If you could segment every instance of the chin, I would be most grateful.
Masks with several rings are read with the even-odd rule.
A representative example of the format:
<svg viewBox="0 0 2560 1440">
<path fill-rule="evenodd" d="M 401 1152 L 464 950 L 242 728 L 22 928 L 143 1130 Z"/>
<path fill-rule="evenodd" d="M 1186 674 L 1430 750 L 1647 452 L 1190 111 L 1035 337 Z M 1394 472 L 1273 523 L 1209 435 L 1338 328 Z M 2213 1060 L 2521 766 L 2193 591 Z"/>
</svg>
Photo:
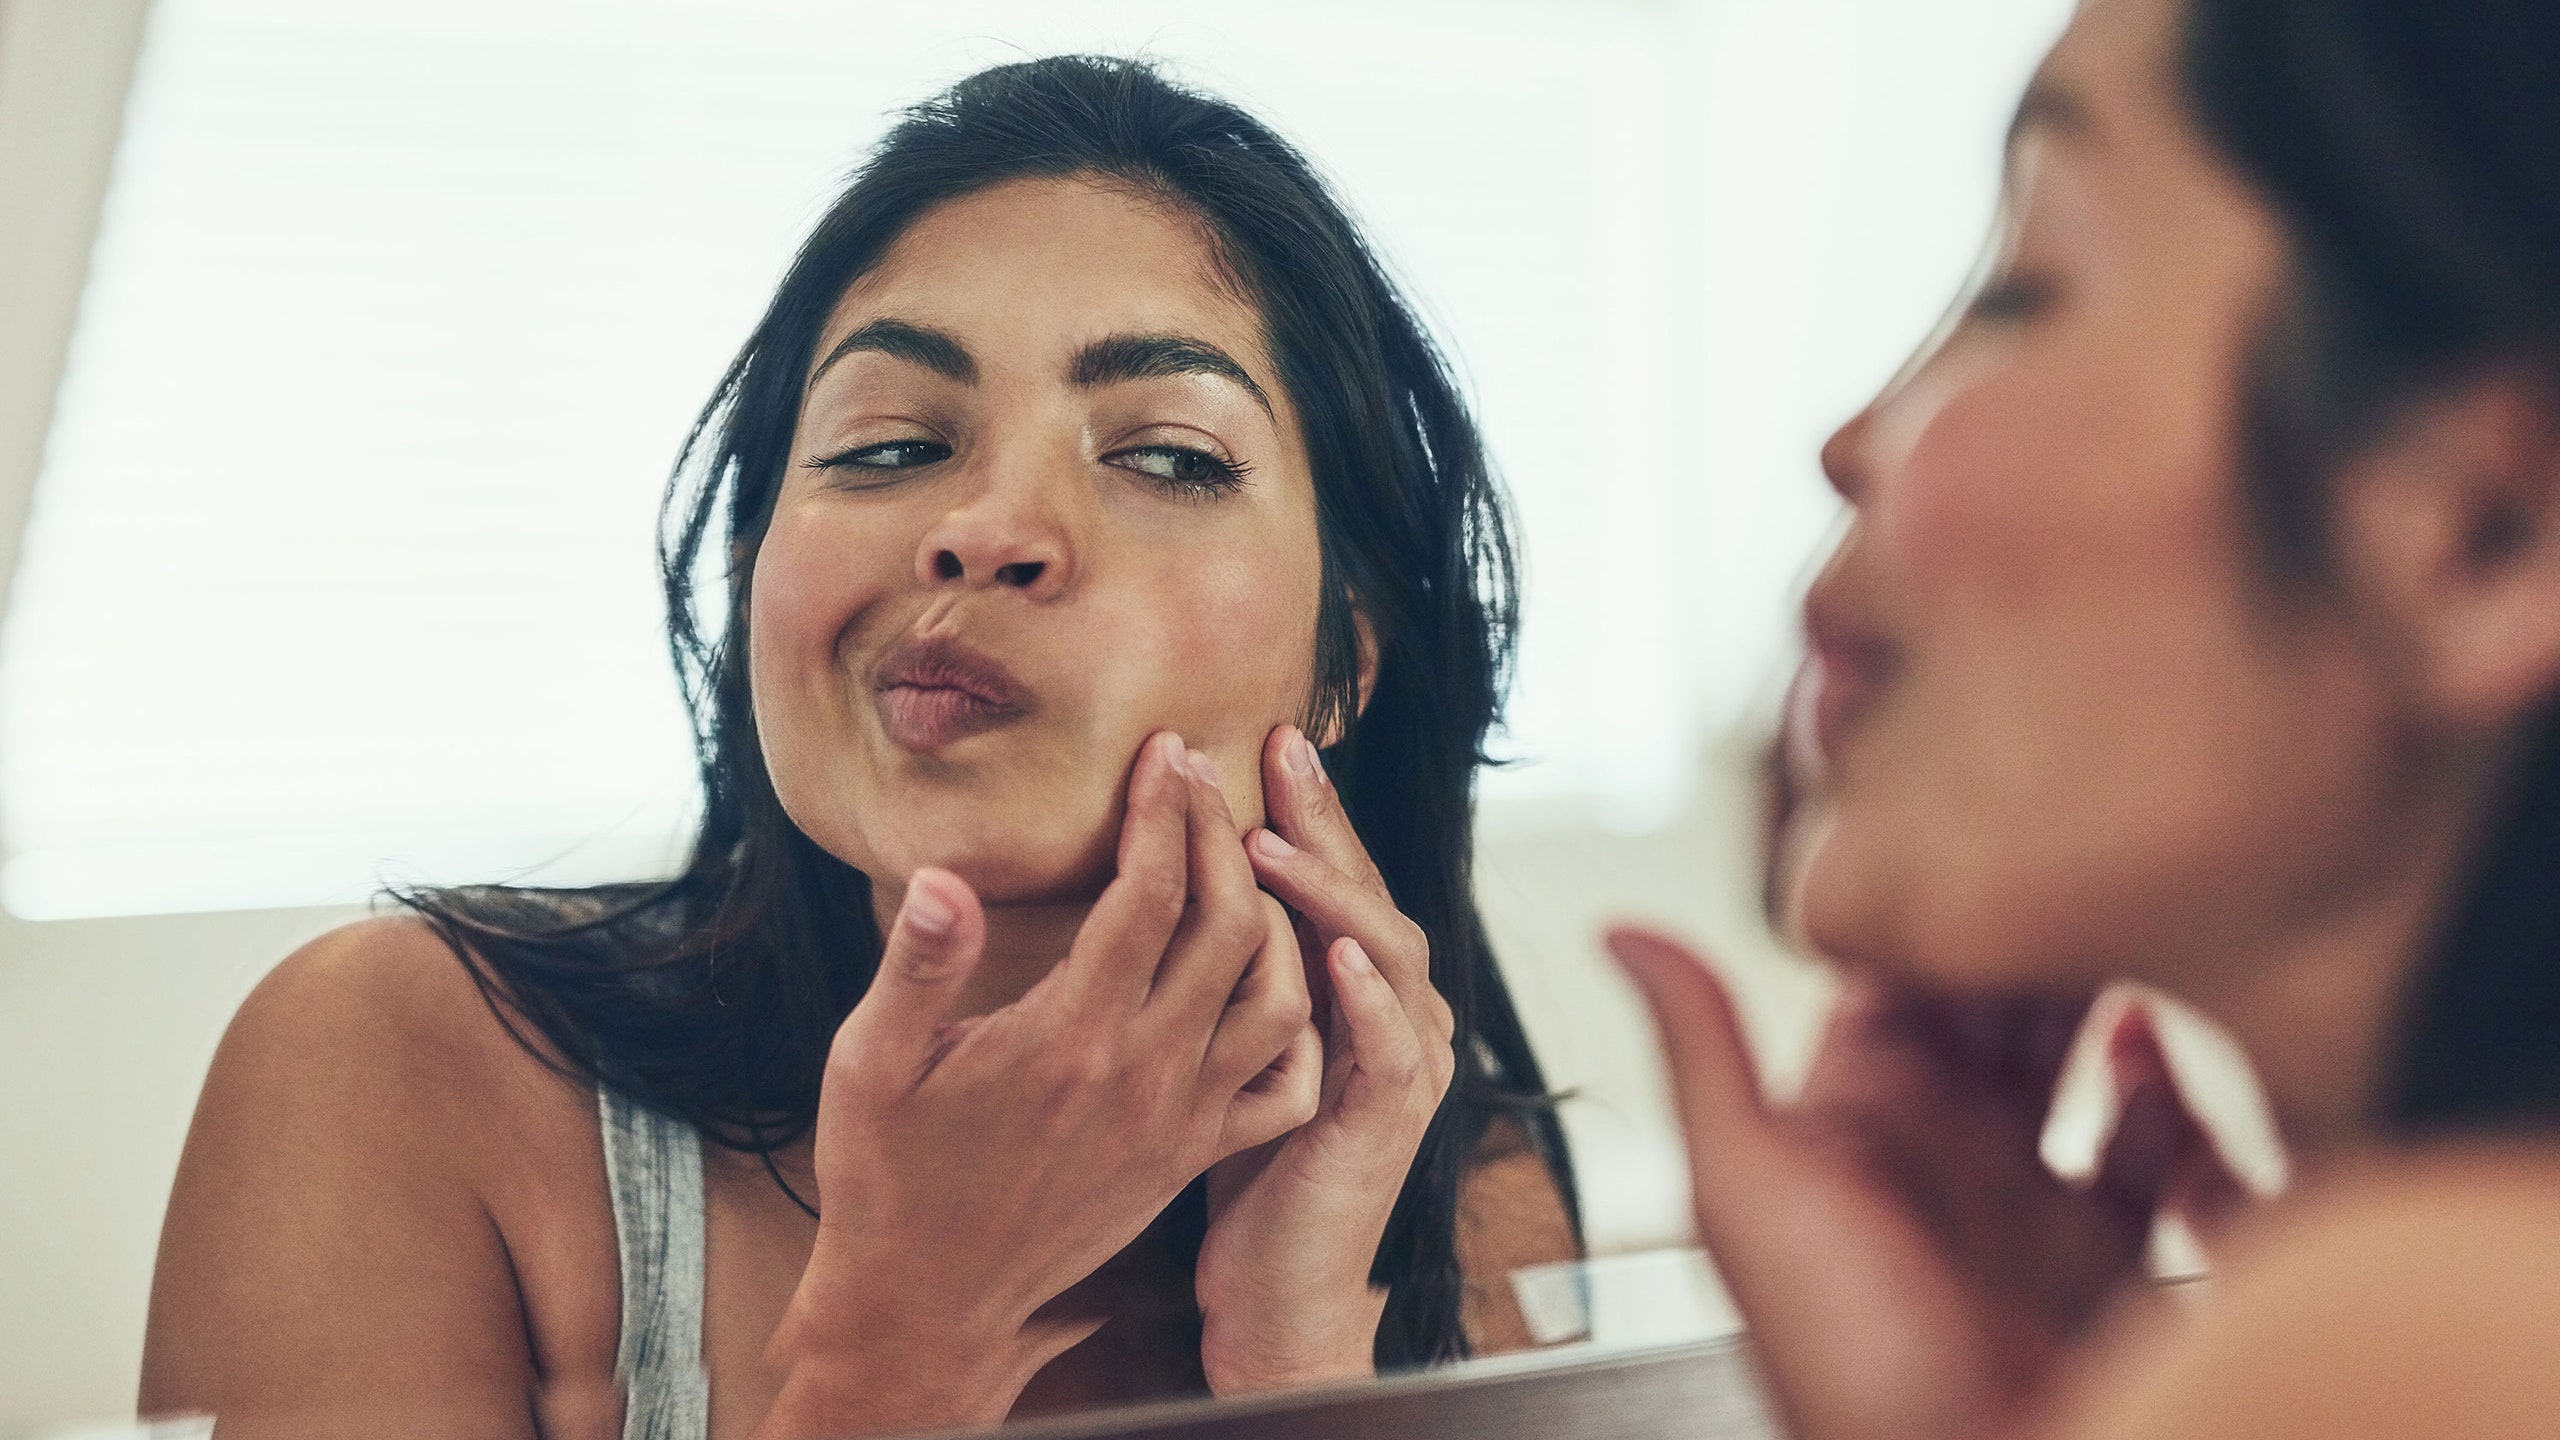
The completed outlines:
<svg viewBox="0 0 2560 1440">
<path fill-rule="evenodd" d="M 1116 874 L 1117 816 L 1101 814 L 1088 825 L 1029 824 L 1019 815 L 996 816 L 991 824 L 975 824 L 960 816 L 938 824 L 933 817 L 908 815 L 891 830 L 869 830 L 854 844 L 840 847 L 814 835 L 826 849 L 876 880 L 901 884 L 919 869 L 930 867 L 950 871 L 969 884 L 984 904 L 1001 905 L 1090 902 Z"/>
</svg>

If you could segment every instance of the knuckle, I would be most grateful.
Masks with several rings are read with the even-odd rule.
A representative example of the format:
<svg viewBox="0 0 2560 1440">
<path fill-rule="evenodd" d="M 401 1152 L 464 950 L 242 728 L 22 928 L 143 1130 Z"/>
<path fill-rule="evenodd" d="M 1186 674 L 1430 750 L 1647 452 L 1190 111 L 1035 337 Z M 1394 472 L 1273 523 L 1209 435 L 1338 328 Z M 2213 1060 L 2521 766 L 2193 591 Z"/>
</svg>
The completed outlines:
<svg viewBox="0 0 2560 1440">
<path fill-rule="evenodd" d="M 1286 1113 L 1292 1128 L 1305 1125 L 1315 1118 L 1321 1104 L 1321 1087 L 1317 1077 L 1311 1073 L 1300 1077 L 1292 1083 L 1288 1097 L 1289 1103 Z"/>
<path fill-rule="evenodd" d="M 1392 933 L 1391 943 L 1395 945 L 1401 954 L 1411 959 L 1422 973 L 1427 974 L 1432 951 L 1428 935 L 1419 924 L 1399 912 Z"/>
<path fill-rule="evenodd" d="M 1290 1034 L 1313 1019 L 1313 999 L 1303 986 L 1287 987 L 1269 986 L 1251 1002 L 1257 1017 L 1275 1030 Z"/>
<path fill-rule="evenodd" d="M 1132 877 L 1133 900 L 1148 912 L 1160 918 L 1178 917 L 1188 900 L 1186 881 L 1181 875 L 1163 870 L 1148 870 Z"/>
<path fill-rule="evenodd" d="M 1275 896 L 1257 889 L 1252 895 L 1263 926 L 1274 937 L 1293 937 L 1294 933 L 1287 909 Z"/>
<path fill-rule="evenodd" d="M 1055 1081 L 1064 1090 L 1077 1093 L 1087 1093 L 1106 1087 L 1112 1081 L 1115 1069 L 1106 1048 L 1084 1035 L 1072 1034 L 1062 1037 L 1053 1050 L 1051 1064 Z"/>
<path fill-rule="evenodd" d="M 1244 952 L 1249 953 L 1259 950 L 1268 937 L 1268 928 L 1260 915 L 1250 905 L 1220 906 L 1211 912 L 1204 927 L 1204 937 L 1222 953 Z"/>
</svg>

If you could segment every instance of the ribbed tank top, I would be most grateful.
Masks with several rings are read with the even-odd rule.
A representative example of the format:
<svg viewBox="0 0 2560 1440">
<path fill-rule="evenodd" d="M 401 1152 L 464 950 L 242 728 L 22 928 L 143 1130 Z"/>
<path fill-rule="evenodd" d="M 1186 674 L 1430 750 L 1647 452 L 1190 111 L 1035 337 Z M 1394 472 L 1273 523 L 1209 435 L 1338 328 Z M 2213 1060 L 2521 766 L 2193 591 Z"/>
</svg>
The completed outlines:
<svg viewBox="0 0 2560 1440">
<path fill-rule="evenodd" d="M 598 1099 L 605 1164 L 617 1235 L 621 1277 L 621 1322 L 616 1374 L 626 1397 L 622 1440 L 708 1440 L 708 1383 L 702 1359 L 705 1246 L 704 1192 L 700 1138 L 694 1127 L 638 1105 L 600 1085 Z"/>
</svg>

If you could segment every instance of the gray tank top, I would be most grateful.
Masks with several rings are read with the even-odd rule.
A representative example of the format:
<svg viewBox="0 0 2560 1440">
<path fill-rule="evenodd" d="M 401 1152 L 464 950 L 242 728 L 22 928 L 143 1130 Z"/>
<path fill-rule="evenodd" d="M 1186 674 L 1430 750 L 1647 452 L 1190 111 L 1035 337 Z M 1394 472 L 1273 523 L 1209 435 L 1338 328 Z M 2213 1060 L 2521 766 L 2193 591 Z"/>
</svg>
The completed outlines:
<svg viewBox="0 0 2560 1440">
<path fill-rule="evenodd" d="M 626 1396 L 622 1440 L 707 1440 L 709 1384 L 702 1360 L 705 1242 L 704 1192 L 700 1138 L 693 1126 L 657 1114 L 599 1085 L 598 1098 L 605 1164 L 618 1241 L 622 1300 L 617 1375 Z"/>
</svg>

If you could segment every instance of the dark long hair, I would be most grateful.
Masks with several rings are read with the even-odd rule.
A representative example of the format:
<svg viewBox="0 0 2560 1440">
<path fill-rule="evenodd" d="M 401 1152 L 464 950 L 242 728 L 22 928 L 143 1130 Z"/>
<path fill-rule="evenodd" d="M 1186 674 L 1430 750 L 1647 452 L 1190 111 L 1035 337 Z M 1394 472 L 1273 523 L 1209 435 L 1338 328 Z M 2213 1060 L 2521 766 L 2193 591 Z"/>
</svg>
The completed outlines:
<svg viewBox="0 0 2560 1440">
<path fill-rule="evenodd" d="M 683 873 L 664 883 L 574 891 L 479 886 L 399 897 L 439 929 L 516 1033 L 563 1070 L 693 1124 L 718 1143 L 764 1157 L 810 1133 L 829 1041 L 876 974 L 879 944 L 867 880 L 794 827 L 776 799 L 748 700 L 747 598 L 822 326 L 843 293 L 933 206 L 1018 178 L 1092 176 L 1174 206 L 1201 223 L 1230 279 L 1257 303 L 1271 357 L 1299 417 L 1314 479 L 1323 567 L 1309 734 L 1337 736 L 1327 767 L 1398 905 L 1431 939 L 1431 977 L 1458 1016 L 1458 1076 L 1423 1142 L 1373 1265 L 1390 1298 L 1375 1350 L 1381 1365 L 1412 1365 L 1465 1354 L 1455 1233 L 1458 1189 L 1471 1152 L 1498 1111 L 1518 1115 L 1572 1203 L 1567 1162 L 1538 1068 L 1488 947 L 1471 891 L 1473 781 L 1497 707 L 1516 625 L 1509 521 L 1475 428 L 1439 354 L 1336 200 L 1299 152 L 1240 109 L 1174 84 L 1137 61 L 1062 56 L 991 68 L 905 113 L 816 227 L 686 442 L 664 504 L 661 550 L 672 650 L 695 727 L 705 816 Z M 1379 661 L 1369 704 L 1359 707 L 1356 611 L 1373 627 Z"/>
<path fill-rule="evenodd" d="M 2560 381 L 2560 19 L 2547 0 L 2192 0 L 2183 63 L 2190 97 L 2208 135 L 2275 204 L 2294 248 L 2290 292 L 2263 336 L 2250 412 L 2251 491 L 2276 563 L 2299 576 L 2322 568 L 2326 479 L 2412 402 L 2489 364 Z M 2406 1133 L 2560 1122 L 2560 696 L 2537 721 L 2465 896 L 2405 1004 L 2401 1044 L 2383 1118 Z"/>
</svg>

